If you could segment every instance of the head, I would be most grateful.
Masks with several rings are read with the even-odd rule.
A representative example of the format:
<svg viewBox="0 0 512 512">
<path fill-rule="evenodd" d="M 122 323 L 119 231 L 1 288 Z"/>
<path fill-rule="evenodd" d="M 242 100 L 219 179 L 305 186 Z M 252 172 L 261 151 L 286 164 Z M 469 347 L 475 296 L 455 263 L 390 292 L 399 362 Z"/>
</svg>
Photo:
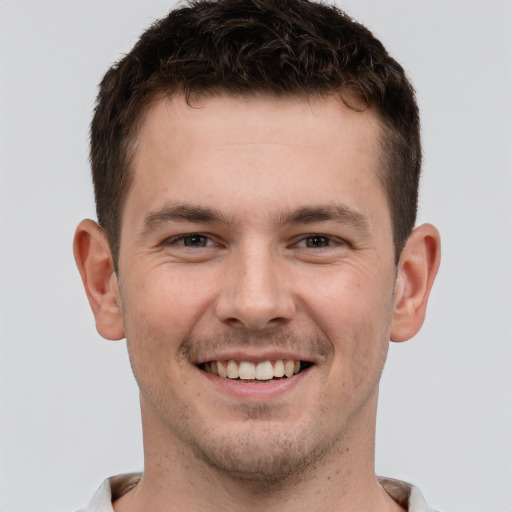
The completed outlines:
<svg viewBox="0 0 512 512">
<path fill-rule="evenodd" d="M 431 225 L 414 228 L 420 157 L 417 111 L 411 87 L 399 66 L 367 30 L 334 8 L 297 0 L 220 0 L 178 9 L 145 32 L 133 50 L 105 75 L 92 127 L 92 162 L 100 227 L 91 221 L 82 222 L 75 237 L 75 255 L 100 334 L 111 340 L 126 336 L 132 367 L 140 389 L 147 460 L 172 467 L 174 475 L 199 464 L 237 478 L 276 482 L 323 464 L 365 472 L 371 467 L 379 380 L 390 340 L 403 341 L 416 334 L 423 321 L 427 300 L 439 261 L 438 233 Z"/>
<path fill-rule="evenodd" d="M 118 258 L 124 207 L 133 179 L 132 159 L 137 147 L 137 137 L 141 121 L 150 106 L 161 97 L 183 94 L 191 104 L 199 97 L 224 93 L 241 97 L 313 97 L 335 95 L 348 107 L 357 111 L 372 110 L 378 118 L 381 130 L 379 136 L 381 164 L 378 177 L 388 202 L 392 220 L 396 262 L 415 224 L 421 159 L 418 111 L 412 87 L 399 64 L 389 56 L 382 44 L 368 30 L 335 7 L 302 0 L 221 0 L 191 2 L 189 6 L 175 10 L 147 30 L 132 50 L 108 71 L 102 80 L 91 130 L 91 159 L 98 220 L 108 238 L 115 264 Z"/>
</svg>

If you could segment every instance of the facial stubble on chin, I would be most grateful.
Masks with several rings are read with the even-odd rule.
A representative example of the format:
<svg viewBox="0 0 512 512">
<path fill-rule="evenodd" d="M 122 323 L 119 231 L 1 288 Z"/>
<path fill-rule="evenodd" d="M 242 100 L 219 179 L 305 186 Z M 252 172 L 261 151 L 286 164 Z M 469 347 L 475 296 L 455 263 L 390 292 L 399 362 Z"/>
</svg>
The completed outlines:
<svg viewBox="0 0 512 512">
<path fill-rule="evenodd" d="M 220 434 L 207 426 L 199 437 L 192 429 L 180 430 L 175 432 L 194 453 L 196 457 L 210 467 L 234 479 L 248 482 L 252 481 L 274 487 L 305 473 L 306 469 L 313 467 L 326 455 L 333 452 L 333 448 L 345 432 L 341 432 L 336 436 L 330 436 L 322 429 L 320 421 L 314 428 L 298 425 L 293 430 L 276 428 L 274 419 L 279 416 L 279 405 L 264 403 L 240 404 L 235 406 L 234 415 L 245 420 L 243 432 L 239 435 Z M 214 353 L 216 347 L 231 348 L 250 345 L 257 346 L 276 346 L 284 350 L 303 349 L 311 359 L 324 361 L 330 356 L 331 348 L 330 341 L 324 337 L 313 337 L 307 338 L 278 330 L 253 333 L 240 329 L 223 335 L 210 337 L 206 340 L 193 336 L 186 337 L 181 343 L 176 356 L 178 364 L 186 364 L 206 344 L 211 347 Z"/>
<path fill-rule="evenodd" d="M 166 413 L 176 407 L 164 403 L 170 398 L 164 390 L 156 394 L 139 381 L 141 393 L 172 437 L 199 462 L 211 469 L 232 479 L 262 485 L 261 489 L 278 488 L 282 485 L 288 485 L 290 481 L 299 482 L 306 478 L 317 465 L 339 456 L 345 451 L 344 439 L 351 425 L 352 419 L 348 417 L 334 429 L 326 428 L 324 421 L 298 423 L 292 428 L 280 429 L 275 420 L 279 415 L 278 406 L 267 403 L 237 404 L 232 411 L 242 427 L 240 432 L 217 432 L 207 421 L 200 421 L 201 411 L 195 409 L 199 405 L 183 401 L 181 414 L 177 417 Z M 241 329 L 221 335 L 204 338 L 189 335 L 183 339 L 175 355 L 179 367 L 186 367 L 207 343 L 215 353 L 215 348 L 239 347 L 244 344 L 267 346 L 277 346 L 284 350 L 303 349 L 313 359 L 325 361 L 332 357 L 332 343 L 325 337 L 308 337 L 295 335 L 278 330 L 253 334 Z M 321 418 L 329 414 L 328 410 L 319 409 L 315 413 Z"/>
<path fill-rule="evenodd" d="M 293 479 L 297 480 L 326 456 L 334 454 L 336 444 L 343 436 L 345 432 L 341 432 L 335 437 L 330 436 L 318 425 L 314 428 L 301 428 L 300 424 L 293 430 L 276 428 L 275 422 L 270 419 L 274 416 L 273 407 L 265 404 L 239 406 L 233 411 L 235 415 L 246 418 L 246 428 L 237 433 L 220 433 L 205 425 L 201 430 L 186 428 L 184 424 L 174 426 L 172 430 L 183 446 L 188 447 L 197 459 L 208 467 L 235 480 L 265 484 L 265 488 L 278 487 Z M 267 424 L 264 418 L 270 418 Z"/>
</svg>

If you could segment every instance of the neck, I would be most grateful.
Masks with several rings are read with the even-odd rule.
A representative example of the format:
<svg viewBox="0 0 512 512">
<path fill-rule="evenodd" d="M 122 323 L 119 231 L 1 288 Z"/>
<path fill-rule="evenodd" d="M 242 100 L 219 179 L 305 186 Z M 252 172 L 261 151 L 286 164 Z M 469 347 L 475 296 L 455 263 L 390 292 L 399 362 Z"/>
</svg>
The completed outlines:
<svg viewBox="0 0 512 512">
<path fill-rule="evenodd" d="M 144 422 L 145 470 L 137 486 L 114 503 L 114 512 L 140 512 L 147 509 L 156 512 L 169 512 L 173 510 L 205 511 L 243 510 L 249 512 L 317 512 L 336 512 L 347 510 L 403 512 L 378 483 L 374 470 L 375 419 L 368 418 L 362 428 L 359 422 L 358 428 L 342 437 L 330 451 L 306 468 L 292 476 L 269 482 L 258 479 L 240 478 L 213 467 L 199 458 L 179 441 L 167 432 L 159 428 L 158 422 Z"/>
</svg>

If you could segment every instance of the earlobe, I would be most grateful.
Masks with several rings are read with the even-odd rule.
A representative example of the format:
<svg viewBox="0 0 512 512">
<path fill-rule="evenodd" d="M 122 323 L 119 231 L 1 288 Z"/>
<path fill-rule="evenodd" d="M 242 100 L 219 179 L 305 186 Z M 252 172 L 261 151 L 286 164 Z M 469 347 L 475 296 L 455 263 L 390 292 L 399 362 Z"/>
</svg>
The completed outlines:
<svg viewBox="0 0 512 512">
<path fill-rule="evenodd" d="M 400 258 L 395 286 L 395 296 L 393 316 L 390 337 L 392 341 L 399 342 L 408 340 L 416 334 L 422 326 L 425 316 L 428 299 L 440 262 L 440 238 L 437 229 L 429 224 L 424 224 L 415 229 L 407 241 Z"/>
<path fill-rule="evenodd" d="M 115 340 L 123 338 L 124 334 L 121 305 L 116 275 L 114 271 L 113 260 L 107 239 L 101 228 L 94 222 L 90 220 L 84 220 L 78 226 L 75 233 L 73 248 L 75 260 L 92 310 L 96 321 L 96 327 L 100 335 L 106 339 Z"/>
</svg>

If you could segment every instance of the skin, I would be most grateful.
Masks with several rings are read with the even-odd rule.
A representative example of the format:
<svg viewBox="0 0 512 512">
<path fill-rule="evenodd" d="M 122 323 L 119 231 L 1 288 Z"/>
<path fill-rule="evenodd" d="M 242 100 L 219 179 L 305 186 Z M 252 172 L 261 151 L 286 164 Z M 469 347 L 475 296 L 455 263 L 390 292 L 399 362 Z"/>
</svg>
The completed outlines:
<svg viewBox="0 0 512 512">
<path fill-rule="evenodd" d="M 439 237 L 432 225 L 419 226 L 410 237 L 396 268 L 389 206 L 377 177 L 379 161 L 379 123 L 372 111 L 352 112 L 334 98 L 283 99 L 212 96 L 189 107 L 181 97 L 158 100 L 146 113 L 139 134 L 133 163 L 134 181 L 127 199 L 122 225 L 118 276 L 114 272 L 109 247 L 101 230 L 91 220 L 80 223 L 75 239 L 75 254 L 100 334 L 111 340 L 126 336 L 133 370 L 140 388 L 145 451 L 145 470 L 140 484 L 115 503 L 115 511 L 156 510 L 324 510 L 402 510 L 378 484 L 374 470 L 375 421 L 379 382 L 390 340 L 402 341 L 414 335 L 423 322 L 428 295 L 439 263 Z M 216 377 L 200 369 L 203 362 L 228 359 L 253 361 L 292 359 L 307 361 L 311 366 L 296 376 L 269 384 L 253 384 Z"/>
</svg>

